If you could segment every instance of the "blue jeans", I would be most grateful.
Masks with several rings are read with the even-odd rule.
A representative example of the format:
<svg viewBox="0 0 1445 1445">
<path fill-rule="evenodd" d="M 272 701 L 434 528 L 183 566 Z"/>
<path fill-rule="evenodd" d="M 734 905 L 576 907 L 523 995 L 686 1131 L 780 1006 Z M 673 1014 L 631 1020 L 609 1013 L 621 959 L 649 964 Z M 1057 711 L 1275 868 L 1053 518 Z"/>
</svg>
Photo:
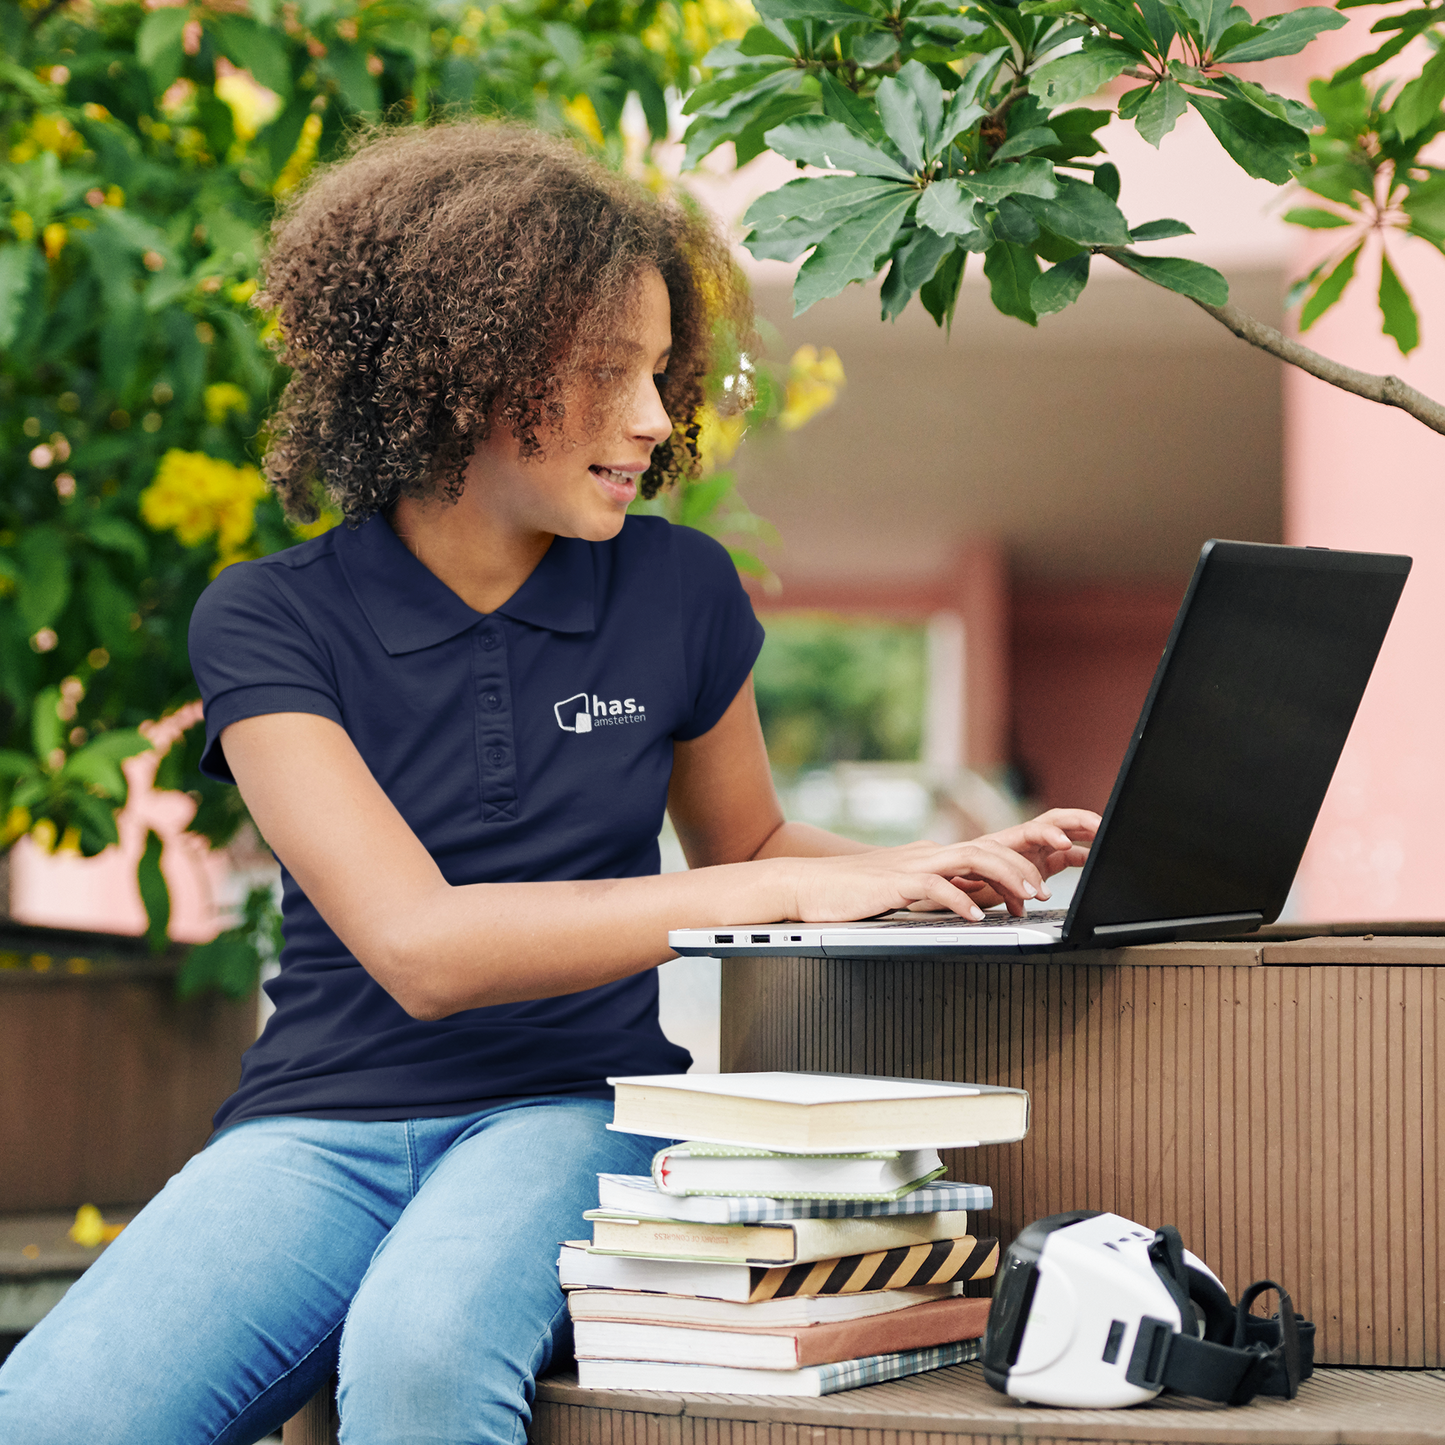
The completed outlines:
<svg viewBox="0 0 1445 1445">
<path fill-rule="evenodd" d="M 530 1420 L 535 1376 L 570 1354 L 570 1325 L 555 1267 L 559 1242 L 588 1233 L 580 1212 L 596 1205 L 598 1172 L 647 1173 L 653 1141 L 605 1130 L 613 1106 L 600 1100 L 549 1098 L 511 1102 L 463 1116 L 380 1123 L 283 1117 L 247 1121 L 221 1134 L 166 1185 L 0 1368 L 0 1440 L 9 1445 L 244 1445 L 278 1429 L 339 1367 L 341 1438 L 345 1445 L 522 1444 Z"/>
</svg>

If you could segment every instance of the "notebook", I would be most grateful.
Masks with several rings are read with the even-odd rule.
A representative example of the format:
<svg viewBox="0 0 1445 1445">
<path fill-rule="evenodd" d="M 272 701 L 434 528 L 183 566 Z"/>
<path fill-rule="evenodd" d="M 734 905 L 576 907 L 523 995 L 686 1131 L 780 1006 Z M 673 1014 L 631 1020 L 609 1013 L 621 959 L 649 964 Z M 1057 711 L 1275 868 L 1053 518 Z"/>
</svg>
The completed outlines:
<svg viewBox="0 0 1445 1445">
<path fill-rule="evenodd" d="M 1282 909 L 1411 566 L 1410 557 L 1223 541 L 1205 543 L 1127 751 L 1094 844 L 1068 910 L 1030 912 L 1017 919 L 998 911 L 977 924 L 953 914 L 894 913 L 883 918 L 817 923 L 730 923 L 671 931 L 670 944 L 680 955 L 850 957 L 923 953 L 936 957 L 978 957 L 981 949 L 1008 955 L 1241 934 L 1275 920 Z"/>
</svg>

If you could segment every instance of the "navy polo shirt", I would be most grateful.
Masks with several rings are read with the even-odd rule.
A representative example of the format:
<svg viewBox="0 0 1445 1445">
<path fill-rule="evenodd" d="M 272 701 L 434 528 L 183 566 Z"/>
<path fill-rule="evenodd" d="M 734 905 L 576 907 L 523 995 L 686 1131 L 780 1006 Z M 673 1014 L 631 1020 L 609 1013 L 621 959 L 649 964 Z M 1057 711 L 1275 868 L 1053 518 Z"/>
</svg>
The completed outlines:
<svg viewBox="0 0 1445 1445">
<path fill-rule="evenodd" d="M 197 603 L 190 626 L 190 655 L 204 704 L 207 735 L 202 771 L 232 780 L 218 736 L 233 721 L 274 712 L 313 712 L 343 726 L 378 782 L 452 884 L 610 878 L 655 874 L 674 744 L 712 729 L 745 682 L 763 635 L 725 549 L 703 534 L 650 517 L 632 517 L 608 543 L 557 537 L 524 585 L 491 615 L 475 612 L 410 553 L 380 515 L 353 531 L 340 527 L 293 549 L 225 568 Z M 382 1119 L 461 1114 L 501 1099 L 545 1095 L 610 1096 L 607 1075 L 682 1072 L 690 1057 L 659 1030 L 655 971 L 566 996 L 466 1010 L 437 1021 L 413 1020 L 356 961 L 283 867 L 285 944 L 279 976 L 265 986 L 276 1010 L 244 1060 L 240 1088 L 214 1117 L 217 1128 L 266 1114 Z M 507 968 L 480 935 L 473 944 L 482 968 Z"/>
</svg>

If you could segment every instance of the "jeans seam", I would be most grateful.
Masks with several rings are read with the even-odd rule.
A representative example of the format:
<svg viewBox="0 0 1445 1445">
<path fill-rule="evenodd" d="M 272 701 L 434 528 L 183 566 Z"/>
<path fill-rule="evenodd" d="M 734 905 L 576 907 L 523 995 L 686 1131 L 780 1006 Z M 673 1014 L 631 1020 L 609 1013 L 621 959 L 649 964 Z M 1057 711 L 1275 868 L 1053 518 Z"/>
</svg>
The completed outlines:
<svg viewBox="0 0 1445 1445">
<path fill-rule="evenodd" d="M 419 1188 L 419 1170 L 415 1142 L 415 1121 L 408 1119 L 403 1127 L 407 1153 L 409 1184 L 409 1198 L 415 1198 Z"/>
<path fill-rule="evenodd" d="M 290 1367 L 269 1384 L 241 1409 L 235 1412 L 222 1428 L 211 1437 L 212 1442 L 219 1439 L 230 1430 L 246 1411 L 252 1408 L 269 1392 L 281 1384 L 309 1361 L 337 1332 L 339 1325 L 332 1327 L 319 1341 Z"/>
</svg>

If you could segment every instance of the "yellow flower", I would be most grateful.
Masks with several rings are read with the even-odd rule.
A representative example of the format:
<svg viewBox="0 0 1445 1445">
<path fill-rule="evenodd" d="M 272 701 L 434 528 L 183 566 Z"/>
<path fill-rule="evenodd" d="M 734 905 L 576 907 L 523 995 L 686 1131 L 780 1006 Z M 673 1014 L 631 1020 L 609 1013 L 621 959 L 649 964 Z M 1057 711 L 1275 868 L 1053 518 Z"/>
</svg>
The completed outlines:
<svg viewBox="0 0 1445 1445">
<path fill-rule="evenodd" d="M 63 161 L 85 148 L 84 139 L 63 115 L 38 115 L 31 123 L 25 137 L 10 149 L 11 161 L 22 163 L 31 159 L 41 151 L 53 152 Z"/>
<path fill-rule="evenodd" d="M 125 193 L 119 185 L 112 185 L 106 190 L 105 205 L 115 208 L 123 207 L 125 199 Z"/>
<path fill-rule="evenodd" d="M 596 145 L 601 146 L 604 142 L 604 136 L 593 101 L 584 93 L 579 93 L 561 107 L 563 115 L 572 126 L 583 134 Z"/>
<path fill-rule="evenodd" d="M 52 263 L 57 260 L 68 239 L 67 227 L 62 222 L 51 222 L 43 228 L 42 239 L 47 260 Z"/>
<path fill-rule="evenodd" d="M 710 473 L 727 464 L 736 452 L 746 429 L 746 418 L 741 413 L 722 418 L 709 403 L 701 408 L 697 417 L 700 430 L 697 442 L 703 473 Z"/>
<path fill-rule="evenodd" d="M 140 514 L 153 530 L 173 530 L 184 546 L 195 546 L 214 536 L 224 566 L 238 559 L 253 530 L 255 503 L 265 494 L 266 484 L 256 467 L 239 466 L 198 453 L 172 448 L 165 453 L 152 483 L 140 496 Z"/>
<path fill-rule="evenodd" d="M 810 344 L 799 347 L 791 359 L 787 384 L 785 406 L 778 419 L 780 427 L 791 431 L 802 426 L 818 413 L 834 404 L 839 389 L 845 382 L 843 367 L 837 353 L 830 347 L 820 351 Z"/>
<path fill-rule="evenodd" d="M 32 824 L 31 814 L 27 808 L 12 805 L 0 829 L 0 847 L 7 846 L 30 831 Z"/>
<path fill-rule="evenodd" d="M 206 386 L 203 395 L 203 402 L 208 421 L 213 425 L 221 425 L 232 411 L 245 415 L 250 411 L 249 397 L 241 387 L 231 382 L 221 382 Z"/>
<path fill-rule="evenodd" d="M 27 244 L 34 240 L 35 228 L 33 219 L 27 212 L 18 209 L 11 212 L 10 224 L 19 241 L 23 244 Z"/>
<path fill-rule="evenodd" d="M 107 1225 L 100 1211 L 93 1204 L 83 1204 L 77 1211 L 75 1220 L 68 1232 L 70 1239 L 86 1248 L 94 1248 L 115 1239 L 125 1228 L 124 1224 Z"/>
<path fill-rule="evenodd" d="M 230 287 L 227 294 L 232 302 L 238 304 L 245 304 L 258 289 L 257 281 L 252 277 L 246 280 L 235 284 Z"/>
<path fill-rule="evenodd" d="M 215 95 L 227 105 L 231 112 L 236 140 L 243 145 L 251 140 L 279 114 L 282 106 L 282 97 L 256 81 L 248 71 L 237 68 L 222 57 L 216 61 L 217 77 L 214 86 Z"/>
<path fill-rule="evenodd" d="M 294 189 L 304 179 L 315 159 L 322 128 L 321 116 L 313 112 L 306 117 L 295 148 L 272 187 L 273 195 L 282 196 Z"/>
<path fill-rule="evenodd" d="M 315 521 L 308 523 L 292 523 L 292 529 L 298 536 L 308 540 L 321 535 L 337 526 L 342 519 L 339 512 L 327 507 L 322 510 L 320 515 Z"/>
</svg>

